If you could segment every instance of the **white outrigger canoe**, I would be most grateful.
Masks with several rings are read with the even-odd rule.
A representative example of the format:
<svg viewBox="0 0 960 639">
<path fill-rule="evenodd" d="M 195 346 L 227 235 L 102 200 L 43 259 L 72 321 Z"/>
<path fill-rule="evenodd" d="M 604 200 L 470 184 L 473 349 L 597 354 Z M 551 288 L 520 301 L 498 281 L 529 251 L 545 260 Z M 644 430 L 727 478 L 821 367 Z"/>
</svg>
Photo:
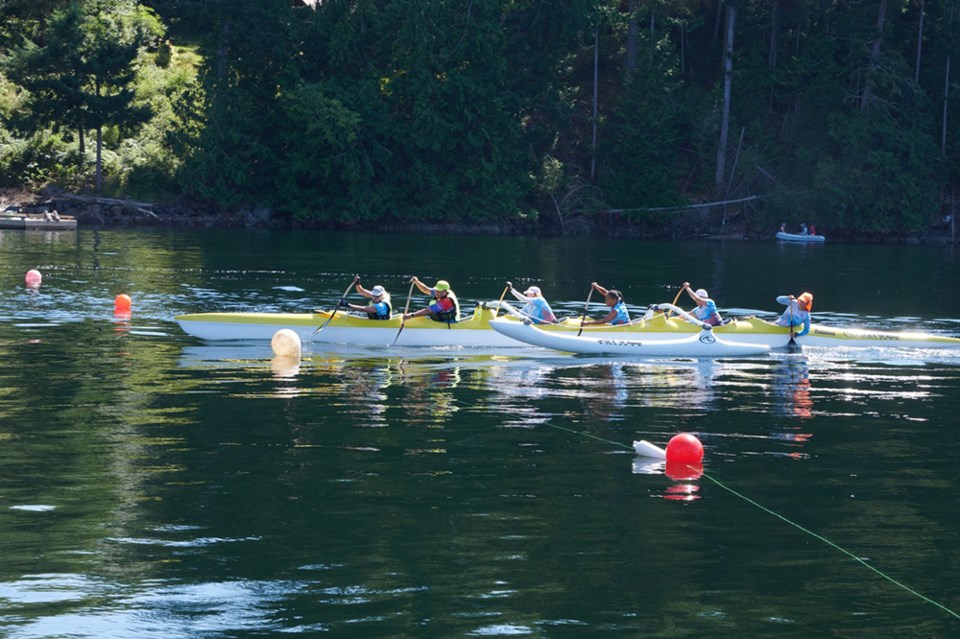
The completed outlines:
<svg viewBox="0 0 960 639">
<path fill-rule="evenodd" d="M 357 346 L 391 346 L 396 341 L 397 346 L 474 347 L 510 348 L 524 345 L 492 329 L 490 325 L 496 314 L 496 301 L 479 305 L 472 314 L 457 322 L 439 322 L 423 317 L 409 319 L 400 333 L 401 317 L 397 315 L 388 320 L 376 320 L 341 311 L 330 320 L 333 311 L 317 311 L 310 313 L 258 313 L 236 312 L 190 314 L 177 316 L 176 321 L 186 333 L 204 340 L 270 340 L 279 329 L 290 329 L 296 332 L 304 343 L 339 343 Z M 960 339 L 927 333 L 905 332 L 885 332 L 814 324 L 808 334 L 794 339 L 799 346 L 842 347 L 960 349 Z M 584 326 L 581 335 L 606 338 L 651 341 L 675 340 L 700 335 L 700 323 L 649 311 L 647 316 L 625 325 Z M 759 318 L 734 319 L 711 330 L 714 336 L 727 342 L 766 345 L 772 348 L 785 348 L 790 341 L 790 330 Z M 543 333 L 576 335 L 581 329 L 579 318 L 567 318 L 558 324 L 536 326 Z M 503 302 L 500 318 L 520 325 L 519 311 Z M 686 313 L 671 305 L 661 304 L 659 309 L 673 311 L 692 320 Z M 321 332 L 314 332 L 329 320 Z"/>
<path fill-rule="evenodd" d="M 581 335 L 545 331 L 527 322 L 520 322 L 507 318 L 500 318 L 490 321 L 491 327 L 497 332 L 524 344 L 568 353 L 644 357 L 736 357 L 768 353 L 772 349 L 766 344 L 731 342 L 718 337 L 710 329 L 701 329 L 697 334 L 671 339 L 646 339 L 646 335 L 636 340 L 630 337 Z"/>
</svg>

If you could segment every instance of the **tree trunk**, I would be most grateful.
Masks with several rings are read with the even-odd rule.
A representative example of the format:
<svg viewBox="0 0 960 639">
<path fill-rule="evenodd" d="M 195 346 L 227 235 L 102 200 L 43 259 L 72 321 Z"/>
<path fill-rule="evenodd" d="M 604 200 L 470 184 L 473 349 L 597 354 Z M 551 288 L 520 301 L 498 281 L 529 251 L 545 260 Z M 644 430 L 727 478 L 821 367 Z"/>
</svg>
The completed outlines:
<svg viewBox="0 0 960 639">
<path fill-rule="evenodd" d="M 639 30 L 637 17 L 638 7 L 638 0 L 630 0 L 629 7 L 629 15 L 627 29 L 625 48 L 625 73 L 626 77 L 630 77 L 637 66 L 637 60 L 638 38 Z"/>
<path fill-rule="evenodd" d="M 220 39 L 218 45 L 216 57 L 216 77 L 221 83 L 225 82 L 229 68 L 229 50 L 230 28 L 229 18 L 225 18 L 222 26 Z"/>
<path fill-rule="evenodd" d="M 96 190 L 98 197 L 102 192 L 102 125 L 98 125 L 96 131 Z"/>
<path fill-rule="evenodd" d="M 768 68 L 775 70 L 777 63 L 777 52 L 778 42 L 777 37 L 778 33 L 779 13 L 779 0 L 772 0 L 770 34 L 770 44 L 768 56 Z"/>
<path fill-rule="evenodd" d="M 885 17 L 888 0 L 881 0 L 878 14 L 875 39 L 871 48 L 868 66 L 860 108 L 861 112 L 866 112 L 873 101 L 871 86 L 881 51 L 885 21 Z"/>
<path fill-rule="evenodd" d="M 96 192 L 98 196 L 102 194 L 102 122 L 97 120 L 96 125 L 96 167 L 95 171 L 96 175 Z M 98 103 L 101 96 L 101 90 L 99 80 L 95 81 L 95 93 Z M 98 115 L 98 120 L 100 116 Z"/>
<path fill-rule="evenodd" d="M 943 113 L 942 120 L 941 143 L 941 156 L 946 159 L 947 151 L 947 126 L 949 98 L 950 79 L 951 61 L 952 55 L 948 54 L 946 61 L 945 82 L 943 100 Z"/>
<path fill-rule="evenodd" d="M 85 141 L 84 124 L 81 122 L 78 127 L 78 142 L 79 152 L 82 157 L 85 153 Z"/>
<path fill-rule="evenodd" d="M 599 20 L 595 27 L 595 48 L 593 76 L 593 100 L 592 145 L 591 156 L 590 179 L 592 184 L 595 179 L 595 173 L 597 137 L 598 99 L 598 88 L 599 30 Z"/>
<path fill-rule="evenodd" d="M 724 83 L 719 145 L 717 153 L 717 162 L 715 180 L 715 189 L 717 193 L 722 193 L 724 188 L 725 162 L 727 151 L 729 128 L 731 94 L 732 80 L 732 64 L 735 18 L 735 5 L 732 1 L 728 4 L 726 22 L 727 22 L 726 39 L 724 53 Z"/>
<path fill-rule="evenodd" d="M 925 0 L 921 0 L 919 25 L 918 30 L 918 37 L 915 68 L 915 83 L 919 84 L 922 45 L 924 28 L 925 6 Z"/>
</svg>

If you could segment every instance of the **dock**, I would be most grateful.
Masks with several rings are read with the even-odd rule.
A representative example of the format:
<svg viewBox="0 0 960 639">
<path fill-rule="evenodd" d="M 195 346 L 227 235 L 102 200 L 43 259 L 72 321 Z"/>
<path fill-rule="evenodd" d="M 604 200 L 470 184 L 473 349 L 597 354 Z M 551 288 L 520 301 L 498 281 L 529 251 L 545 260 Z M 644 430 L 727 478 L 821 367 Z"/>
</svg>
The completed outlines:
<svg viewBox="0 0 960 639">
<path fill-rule="evenodd" d="M 75 218 L 71 216 L 65 216 L 45 214 L 13 214 L 5 213 L 0 216 L 0 229 L 50 230 L 76 230 L 77 226 L 77 222 Z"/>
</svg>

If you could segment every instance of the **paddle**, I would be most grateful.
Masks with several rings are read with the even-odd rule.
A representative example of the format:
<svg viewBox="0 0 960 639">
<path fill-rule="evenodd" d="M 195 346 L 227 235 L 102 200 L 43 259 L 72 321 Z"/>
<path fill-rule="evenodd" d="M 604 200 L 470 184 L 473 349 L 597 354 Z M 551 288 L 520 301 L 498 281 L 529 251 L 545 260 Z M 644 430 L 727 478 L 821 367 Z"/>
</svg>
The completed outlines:
<svg viewBox="0 0 960 639">
<path fill-rule="evenodd" d="M 341 306 L 338 304 L 334 309 L 329 318 L 319 327 L 311 335 L 315 335 L 321 331 L 332 321 Z M 345 290 L 340 299 L 340 302 L 344 301 L 350 290 L 355 284 L 359 283 L 359 276 L 355 276 L 354 280 L 351 283 Z"/>
<path fill-rule="evenodd" d="M 795 339 L 795 334 L 793 322 L 793 305 L 794 301 L 792 299 L 790 302 L 790 335 L 787 347 L 788 352 L 793 353 L 797 352 L 799 346 Z"/>
<path fill-rule="evenodd" d="M 681 287 L 674 299 L 672 303 L 673 306 L 676 306 L 679 299 L 682 293 L 684 292 L 685 288 Z M 668 309 L 665 313 L 665 317 L 669 318 L 672 311 Z"/>
<path fill-rule="evenodd" d="M 586 301 L 580 326 L 577 336 L 579 337 L 582 333 L 585 321 L 586 321 L 586 314 L 588 310 L 589 305 L 594 289 L 592 285 Z"/>
<path fill-rule="evenodd" d="M 501 305 L 506 294 L 512 287 L 512 283 L 508 281 L 505 286 L 504 290 L 499 299 L 498 305 L 496 309 L 495 308 L 494 318 L 496 318 L 499 312 Z"/>
<path fill-rule="evenodd" d="M 415 284 L 411 279 L 411 283 L 401 322 L 401 325 L 395 338 L 391 346 L 395 345 L 399 337 L 402 332 L 405 325 L 405 319 L 408 312 Z"/>
</svg>

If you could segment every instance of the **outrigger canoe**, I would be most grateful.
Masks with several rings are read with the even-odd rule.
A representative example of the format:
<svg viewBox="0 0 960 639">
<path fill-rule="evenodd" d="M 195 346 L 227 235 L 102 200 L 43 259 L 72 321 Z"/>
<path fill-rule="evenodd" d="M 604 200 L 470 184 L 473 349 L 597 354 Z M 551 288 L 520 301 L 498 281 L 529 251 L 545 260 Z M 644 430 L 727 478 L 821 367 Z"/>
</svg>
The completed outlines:
<svg viewBox="0 0 960 639">
<path fill-rule="evenodd" d="M 310 313 L 251 313 L 239 312 L 190 314 L 177 316 L 176 321 L 187 334 L 206 340 L 270 340 L 277 331 L 284 328 L 296 331 L 304 342 L 340 343 L 358 346 L 391 346 L 395 339 L 398 346 L 518 347 L 523 345 L 493 330 L 490 325 L 497 302 L 481 303 L 472 314 L 458 322 L 439 322 L 423 317 L 409 319 L 397 339 L 402 320 L 399 315 L 387 320 L 376 320 L 341 311 L 330 320 L 332 311 L 317 311 Z M 795 340 L 800 346 L 960 349 L 960 339 L 927 333 L 889 332 L 841 328 L 814 324 L 808 334 Z M 680 317 L 648 312 L 647 316 L 626 325 L 583 326 L 582 335 L 617 339 L 646 340 L 670 340 L 700 335 L 701 327 Z M 751 317 L 732 321 L 712 329 L 712 334 L 728 342 L 766 345 L 772 348 L 785 348 L 790 341 L 790 330 L 759 318 Z M 546 333 L 577 334 L 580 329 L 580 318 L 568 318 L 555 325 L 539 325 L 538 329 Z M 506 302 L 500 315 L 508 321 L 520 323 L 519 312 Z M 659 309 L 686 314 L 670 305 L 660 304 Z M 321 332 L 314 332 L 329 321 Z"/>
<path fill-rule="evenodd" d="M 609 355 L 640 357 L 736 357 L 768 353 L 772 349 L 766 344 L 732 342 L 718 337 L 709 329 L 702 329 L 696 334 L 673 339 L 654 339 L 588 335 L 544 331 L 528 322 L 504 318 L 491 320 L 490 325 L 496 332 L 527 345 L 576 354 Z"/>
</svg>

